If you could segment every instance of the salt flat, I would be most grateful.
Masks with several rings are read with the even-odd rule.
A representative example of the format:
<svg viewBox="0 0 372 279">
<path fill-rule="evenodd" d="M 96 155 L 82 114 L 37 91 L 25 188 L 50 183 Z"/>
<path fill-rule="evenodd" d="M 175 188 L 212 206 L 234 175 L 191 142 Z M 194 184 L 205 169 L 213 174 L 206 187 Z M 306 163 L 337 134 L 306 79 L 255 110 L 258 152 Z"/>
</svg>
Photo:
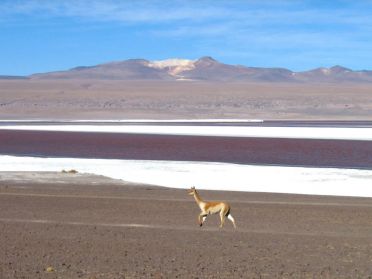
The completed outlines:
<svg viewBox="0 0 372 279">
<path fill-rule="evenodd" d="M 55 171 L 59 172 L 65 169 L 74 169 L 82 173 L 91 173 L 132 182 L 179 188 L 187 188 L 193 185 L 201 189 L 255 192 L 290 193 L 301 194 L 349 196 L 372 197 L 372 170 L 325 168 L 314 168 L 271 166 L 260 166 L 203 162 L 195 162 L 136 160 L 85 159 L 71 158 L 44 158 L 30 157 L 0 156 L 0 170 L 5 171 L 28 171 L 32 172 L 49 171 Z"/>
<path fill-rule="evenodd" d="M 0 126 L 0 129 L 11 130 L 49 131 L 87 132 L 118 133 L 147 134 L 184 135 L 209 136 L 249 137 L 278 138 L 322 139 L 347 140 L 372 140 L 372 128 L 348 128 L 332 127 L 328 128 L 324 127 L 235 127 L 231 126 L 227 127 L 203 126 L 170 126 L 132 125 L 128 126 L 122 125 L 49 125 L 8 125 L 6 126 Z"/>
<path fill-rule="evenodd" d="M 82 173 L 91 173 L 132 182 L 165 186 L 175 188 L 186 188 L 193 185 L 201 189 L 258 192 L 291 193 L 300 194 L 351 196 L 372 197 L 372 170 L 329 167 L 304 167 L 298 166 L 237 164 L 200 161 L 187 161 L 181 157 L 177 160 L 149 160 L 97 158 L 72 158 L 64 156 L 42 158 L 33 156 L 11 156 L 1 155 L 0 160 L 0 170 L 5 171 L 60 171 L 64 169 L 74 169 Z M 0 127 L 5 130 L 42 131 L 55 131 L 87 133 L 94 132 L 98 133 L 168 135 L 227 137 L 285 138 L 372 141 L 372 128 L 326 127 L 249 127 L 227 126 L 206 126 L 128 125 L 89 125 L 85 124 L 71 125 L 36 125 L 32 124 L 26 125 L 12 124 Z"/>
</svg>

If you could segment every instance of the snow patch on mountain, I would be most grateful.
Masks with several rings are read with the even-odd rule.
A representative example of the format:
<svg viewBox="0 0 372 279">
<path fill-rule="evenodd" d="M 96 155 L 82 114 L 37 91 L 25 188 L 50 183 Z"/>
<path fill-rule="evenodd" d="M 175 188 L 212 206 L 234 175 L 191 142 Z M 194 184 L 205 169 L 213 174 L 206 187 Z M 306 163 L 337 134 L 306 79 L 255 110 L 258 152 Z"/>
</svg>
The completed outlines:
<svg viewBox="0 0 372 279">
<path fill-rule="evenodd" d="M 166 69 L 169 74 L 176 77 L 183 78 L 183 77 L 179 75 L 181 72 L 191 70 L 195 68 L 195 60 L 182 59 L 174 58 L 175 59 L 170 59 L 160 60 L 150 61 L 147 66 L 154 68 L 161 69 Z"/>
</svg>

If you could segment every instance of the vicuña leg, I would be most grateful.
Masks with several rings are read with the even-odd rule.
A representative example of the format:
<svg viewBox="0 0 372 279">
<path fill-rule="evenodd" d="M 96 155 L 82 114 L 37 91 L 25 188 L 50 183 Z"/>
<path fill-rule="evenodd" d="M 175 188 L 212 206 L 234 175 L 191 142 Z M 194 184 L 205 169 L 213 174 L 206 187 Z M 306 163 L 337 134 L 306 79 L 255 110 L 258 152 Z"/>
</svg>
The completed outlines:
<svg viewBox="0 0 372 279">
<path fill-rule="evenodd" d="M 236 229 L 236 224 L 234 219 L 232 215 L 230 214 L 227 216 L 229 220 L 233 223 L 234 228 Z"/>
<path fill-rule="evenodd" d="M 222 209 L 220 212 L 220 217 L 221 221 L 220 228 L 222 228 L 224 224 L 225 218 L 225 214 Z"/>
<path fill-rule="evenodd" d="M 198 217 L 199 225 L 202 226 L 207 215 L 208 214 L 202 213 L 200 213 Z"/>
</svg>

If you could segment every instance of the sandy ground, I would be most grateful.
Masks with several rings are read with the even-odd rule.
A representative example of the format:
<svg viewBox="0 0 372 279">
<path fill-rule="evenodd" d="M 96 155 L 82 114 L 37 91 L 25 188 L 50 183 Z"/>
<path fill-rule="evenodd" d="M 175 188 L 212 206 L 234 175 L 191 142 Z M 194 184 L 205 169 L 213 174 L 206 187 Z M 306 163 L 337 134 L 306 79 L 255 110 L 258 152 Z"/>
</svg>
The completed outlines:
<svg viewBox="0 0 372 279">
<path fill-rule="evenodd" d="M 254 193 L 200 191 L 201 196 L 207 199 L 230 201 L 233 213 L 239 227 L 235 232 L 229 222 L 223 229 L 218 229 L 218 216 L 210 216 L 202 228 L 197 225 L 196 218 L 199 211 L 194 201 L 185 191 L 146 185 L 138 185 L 78 174 L 46 173 L 0 173 L 0 278 L 7 278 L 368 278 L 372 277 L 372 199 Z M 45 271 L 52 266 L 53 272 Z"/>
<path fill-rule="evenodd" d="M 372 97 L 370 93 L 372 86 L 367 84 L 305 84 L 265 83 L 191 82 L 137 81 L 58 80 L 57 80 L 0 80 L 0 119 L 145 119 L 177 119 L 224 118 L 267 119 L 309 119 L 372 120 Z"/>
</svg>

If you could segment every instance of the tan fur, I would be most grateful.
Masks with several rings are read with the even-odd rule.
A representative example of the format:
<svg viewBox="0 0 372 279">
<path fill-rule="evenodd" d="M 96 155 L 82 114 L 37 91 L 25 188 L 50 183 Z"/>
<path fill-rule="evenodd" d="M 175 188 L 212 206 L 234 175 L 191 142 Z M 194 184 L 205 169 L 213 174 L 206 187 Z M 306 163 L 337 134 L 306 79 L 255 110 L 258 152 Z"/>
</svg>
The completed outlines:
<svg viewBox="0 0 372 279">
<path fill-rule="evenodd" d="M 196 190 L 195 187 L 190 187 L 192 188 L 188 191 L 189 195 L 193 195 L 195 200 L 197 204 L 201 210 L 201 212 L 198 216 L 198 221 L 200 226 L 202 226 L 205 221 L 206 217 L 211 214 L 215 214 L 219 213 L 221 221 L 220 228 L 222 228 L 224 224 L 226 216 L 232 222 L 235 229 L 236 229 L 236 226 L 235 221 L 230 212 L 230 206 L 228 203 L 219 201 L 207 202 L 202 200 L 200 196 Z"/>
</svg>

